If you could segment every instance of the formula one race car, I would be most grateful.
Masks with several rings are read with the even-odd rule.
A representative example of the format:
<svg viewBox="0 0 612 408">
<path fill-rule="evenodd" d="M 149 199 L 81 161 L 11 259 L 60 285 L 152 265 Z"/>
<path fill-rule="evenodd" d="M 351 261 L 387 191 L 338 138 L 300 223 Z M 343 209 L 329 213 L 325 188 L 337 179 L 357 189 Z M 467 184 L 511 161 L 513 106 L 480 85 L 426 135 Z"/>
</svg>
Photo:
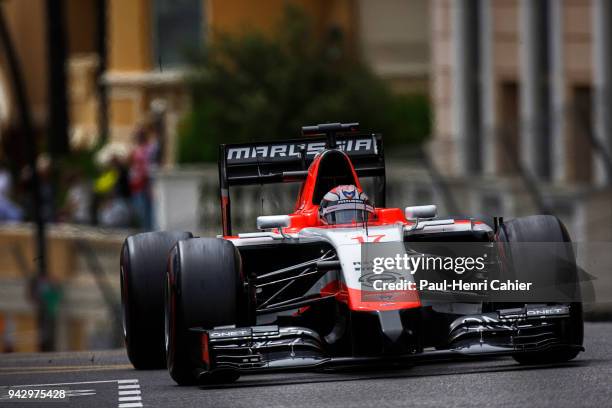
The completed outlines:
<svg viewBox="0 0 612 408">
<path fill-rule="evenodd" d="M 124 335 L 129 358 L 136 369 L 167 367 L 173 379 L 180 385 L 234 381 L 242 374 L 272 370 L 300 370 L 374 364 L 394 365 L 438 358 L 508 355 L 524 364 L 563 362 L 574 358 L 583 348 L 582 304 L 578 295 L 563 301 L 504 301 L 472 293 L 452 298 L 453 290 L 435 292 L 441 296 L 430 298 L 414 284 L 409 291 L 388 289 L 380 292 L 368 284 L 380 280 L 365 263 L 364 253 L 384 245 L 396 245 L 396 258 L 417 256 L 422 243 L 477 243 L 493 250 L 477 279 L 491 279 L 494 273 L 502 282 L 511 264 L 515 271 L 536 265 L 540 275 L 538 281 L 550 286 L 559 281 L 557 266 L 560 251 L 564 261 L 563 274 L 575 291 L 579 290 L 575 268 L 571 245 L 564 245 L 554 252 L 537 250 L 526 256 L 512 246 L 498 251 L 496 244 L 545 243 L 570 244 L 568 233 L 558 218 L 548 215 L 531 216 L 503 222 L 503 218 L 475 217 L 438 217 L 434 205 L 385 209 L 385 168 L 382 135 L 358 131 L 358 124 L 333 124 L 303 127 L 303 138 L 279 142 L 221 145 L 219 160 L 220 195 L 223 235 L 216 238 L 199 238 L 187 232 L 148 232 L 127 237 L 122 249 L 120 267 Z M 296 182 L 302 183 L 294 211 L 290 214 L 257 217 L 258 232 L 232 235 L 230 204 L 230 186 Z M 363 190 L 359 177 L 373 177 L 375 189 L 372 202 Z"/>
</svg>

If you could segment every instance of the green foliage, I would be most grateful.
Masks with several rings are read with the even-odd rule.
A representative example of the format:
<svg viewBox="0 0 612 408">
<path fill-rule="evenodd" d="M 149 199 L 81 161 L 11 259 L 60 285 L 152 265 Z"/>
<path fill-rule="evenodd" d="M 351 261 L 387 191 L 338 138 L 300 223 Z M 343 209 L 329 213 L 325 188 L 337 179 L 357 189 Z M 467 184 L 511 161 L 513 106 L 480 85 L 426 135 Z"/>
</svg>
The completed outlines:
<svg viewBox="0 0 612 408">
<path fill-rule="evenodd" d="M 419 143 L 424 141 L 426 137 L 430 135 L 432 119 L 429 101 L 426 95 L 420 94 L 411 94 L 407 95 L 395 95 L 389 108 L 389 120 L 391 124 L 391 131 L 385 135 L 385 142 L 389 145 L 413 143 Z"/>
<path fill-rule="evenodd" d="M 389 90 L 387 85 L 349 52 L 339 32 L 332 32 L 324 38 L 313 33 L 311 20 L 299 9 L 288 6 L 275 35 L 268 35 L 252 30 L 234 36 L 220 35 L 203 54 L 194 58 L 190 83 L 194 108 L 182 121 L 179 131 L 179 162 L 187 163 L 216 160 L 218 144 L 295 137 L 303 124 L 359 121 L 364 128 L 383 132 L 387 143 L 412 143 L 421 141 L 429 132 L 429 110 L 426 98 L 418 96 L 395 96 Z"/>
<path fill-rule="evenodd" d="M 98 169 L 95 162 L 95 156 L 100 147 L 96 145 L 94 148 L 86 150 L 80 150 L 74 151 L 67 155 L 59 159 L 58 167 L 68 173 L 75 173 L 82 174 L 84 178 L 92 179 L 97 175 Z"/>
</svg>

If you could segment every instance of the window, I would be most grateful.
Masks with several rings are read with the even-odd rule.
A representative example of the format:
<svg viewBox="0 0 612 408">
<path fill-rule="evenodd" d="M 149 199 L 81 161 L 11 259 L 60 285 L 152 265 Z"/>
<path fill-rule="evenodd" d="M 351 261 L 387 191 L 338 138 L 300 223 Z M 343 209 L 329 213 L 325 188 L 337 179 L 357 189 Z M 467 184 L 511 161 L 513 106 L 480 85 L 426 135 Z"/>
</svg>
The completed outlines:
<svg viewBox="0 0 612 408">
<path fill-rule="evenodd" d="M 497 132 L 497 139 L 496 148 L 497 152 L 498 172 L 501 175 L 506 175 L 516 173 L 519 157 L 519 90 L 516 82 L 503 82 L 500 87 L 501 95 L 501 104 L 500 108 L 501 124 L 500 128 Z"/>
<path fill-rule="evenodd" d="M 572 182 L 591 182 L 593 177 L 592 170 L 592 159 L 593 137 L 591 133 L 593 131 L 592 120 L 592 90 L 590 86 L 575 86 L 573 89 L 572 122 L 571 132 L 568 143 L 566 155 L 568 180 Z"/>
<path fill-rule="evenodd" d="M 154 58 L 153 65 L 164 69 L 181 67 L 187 62 L 189 54 L 195 52 L 201 48 L 204 41 L 203 14 L 203 0 L 153 0 L 153 51 Z"/>
</svg>

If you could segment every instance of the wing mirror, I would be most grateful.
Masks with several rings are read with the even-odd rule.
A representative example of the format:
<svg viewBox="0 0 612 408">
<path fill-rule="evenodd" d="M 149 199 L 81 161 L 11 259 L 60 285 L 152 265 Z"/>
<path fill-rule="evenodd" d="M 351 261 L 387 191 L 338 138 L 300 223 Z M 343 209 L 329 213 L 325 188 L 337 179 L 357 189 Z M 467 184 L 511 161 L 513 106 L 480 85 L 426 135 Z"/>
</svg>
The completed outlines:
<svg viewBox="0 0 612 408">
<path fill-rule="evenodd" d="M 437 217 L 437 205 L 422 205 L 420 206 L 409 206 L 405 208 L 405 215 L 406 219 L 413 221 L 419 219 L 429 219 Z"/>
<path fill-rule="evenodd" d="M 290 217 L 287 215 L 271 215 L 267 216 L 257 216 L 257 228 L 261 230 L 267 229 L 289 227 L 291 223 Z"/>
</svg>

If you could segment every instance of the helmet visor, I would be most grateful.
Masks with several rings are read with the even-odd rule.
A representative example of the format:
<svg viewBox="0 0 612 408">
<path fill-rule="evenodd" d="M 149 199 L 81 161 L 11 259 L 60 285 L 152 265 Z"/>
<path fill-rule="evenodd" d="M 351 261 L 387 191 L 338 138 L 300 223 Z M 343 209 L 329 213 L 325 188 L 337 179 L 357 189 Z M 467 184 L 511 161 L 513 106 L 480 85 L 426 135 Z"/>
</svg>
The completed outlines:
<svg viewBox="0 0 612 408">
<path fill-rule="evenodd" d="M 324 216 L 325 221 L 330 225 L 343 224 L 361 223 L 365 221 L 365 211 L 359 210 L 340 210 L 328 214 Z"/>
<path fill-rule="evenodd" d="M 326 223 L 333 225 L 338 224 L 362 223 L 367 219 L 372 218 L 374 211 L 373 207 L 362 202 L 347 202 L 330 206 L 324 209 L 322 216 Z"/>
</svg>

